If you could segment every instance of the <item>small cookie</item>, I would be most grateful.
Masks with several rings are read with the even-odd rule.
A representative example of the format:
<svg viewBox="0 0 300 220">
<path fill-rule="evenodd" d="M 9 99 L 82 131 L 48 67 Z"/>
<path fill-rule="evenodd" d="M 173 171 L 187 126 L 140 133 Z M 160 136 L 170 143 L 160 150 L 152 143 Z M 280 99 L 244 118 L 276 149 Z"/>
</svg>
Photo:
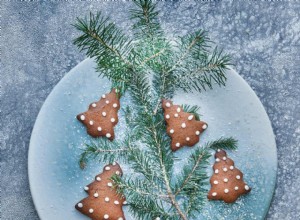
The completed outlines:
<svg viewBox="0 0 300 220">
<path fill-rule="evenodd" d="M 173 152 L 179 149 L 184 146 L 194 146 L 199 140 L 200 135 L 208 126 L 206 122 L 196 120 L 194 115 L 190 113 L 184 112 L 182 107 L 178 105 L 173 105 L 172 101 L 167 100 L 163 99 L 162 102 L 162 107 L 164 111 L 164 116 L 167 126 L 167 134 L 172 138 L 171 144 L 171 148 Z"/>
<path fill-rule="evenodd" d="M 252 190 L 243 180 L 243 173 L 238 169 L 234 165 L 234 161 L 229 158 L 224 150 L 217 150 L 215 156 L 216 160 L 213 167 L 214 173 L 210 180 L 211 188 L 208 194 L 208 199 L 213 200 L 222 200 L 227 203 L 231 203 L 235 202 L 240 195 L 248 193 Z"/>
<path fill-rule="evenodd" d="M 89 105 L 89 109 L 85 112 L 77 115 L 77 119 L 85 125 L 87 129 L 87 133 L 93 137 L 97 137 L 104 136 L 110 140 L 114 140 L 114 127 L 118 122 L 118 111 L 120 108 L 120 104 L 118 95 L 114 89 L 110 93 L 103 95 L 98 102 L 94 102 Z"/>
<path fill-rule="evenodd" d="M 75 205 L 75 208 L 83 214 L 94 220 L 101 220 L 105 219 L 118 220 L 126 220 L 122 208 L 122 206 L 126 204 L 125 198 L 117 194 L 116 190 L 113 186 L 112 180 L 110 179 L 114 174 L 122 176 L 122 171 L 118 163 L 114 163 L 105 166 L 102 173 L 95 177 L 95 181 L 88 185 L 83 188 L 89 195 L 88 197 L 82 200 Z"/>
</svg>

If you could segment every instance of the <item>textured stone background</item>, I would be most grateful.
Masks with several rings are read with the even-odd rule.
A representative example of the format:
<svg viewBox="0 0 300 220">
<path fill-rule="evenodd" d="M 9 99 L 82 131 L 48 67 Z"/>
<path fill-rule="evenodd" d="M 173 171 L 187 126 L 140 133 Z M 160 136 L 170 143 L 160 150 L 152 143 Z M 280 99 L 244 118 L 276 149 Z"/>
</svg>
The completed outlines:
<svg viewBox="0 0 300 220">
<path fill-rule="evenodd" d="M 183 34 L 200 27 L 210 31 L 210 35 L 226 52 L 231 53 L 237 70 L 251 86 L 260 98 L 271 120 L 276 136 L 279 164 L 277 186 L 272 204 L 267 219 L 300 219 L 300 109 L 300 2 L 295 0 L 274 2 L 228 1 L 204 2 L 184 1 L 162 2 L 158 4 L 161 10 L 161 20 L 166 31 L 169 35 Z M 94 1 L 34 1 L 30 2 L 1 0 L 1 36 L 0 40 L 1 52 L 0 103 L 0 125 L 1 173 L 0 181 L 1 189 L 1 219 L 9 220 L 28 219 L 33 220 L 38 219 L 30 194 L 27 172 L 27 154 L 31 132 L 38 113 L 44 101 L 53 88 L 66 73 L 84 58 L 83 54 L 78 51 L 72 44 L 72 40 L 76 34 L 75 30 L 70 24 L 74 22 L 76 16 L 86 15 L 90 11 L 102 10 L 125 29 L 128 24 L 127 13 L 130 3 L 125 1 L 114 2 Z"/>
</svg>

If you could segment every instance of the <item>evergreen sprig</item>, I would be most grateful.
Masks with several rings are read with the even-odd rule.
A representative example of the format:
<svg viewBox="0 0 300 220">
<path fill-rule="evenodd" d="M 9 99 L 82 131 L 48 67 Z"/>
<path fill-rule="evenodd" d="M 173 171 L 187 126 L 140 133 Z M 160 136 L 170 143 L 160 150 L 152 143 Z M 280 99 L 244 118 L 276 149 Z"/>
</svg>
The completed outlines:
<svg viewBox="0 0 300 220">
<path fill-rule="evenodd" d="M 124 108 L 127 129 L 126 138 L 120 142 L 111 142 L 103 139 L 87 144 L 81 156 L 80 163 L 82 167 L 91 159 L 108 162 L 115 160 L 121 160 L 127 163 L 134 171 L 134 175 L 121 177 L 113 176 L 118 192 L 124 194 L 129 202 L 130 210 L 137 219 L 181 219 L 185 220 L 193 216 L 201 210 L 206 197 L 204 187 L 207 183 L 207 178 L 206 170 L 210 156 L 210 150 L 219 148 L 226 149 L 235 149 L 237 142 L 232 138 L 223 138 L 206 144 L 202 146 L 196 146 L 187 163 L 183 166 L 180 175 L 174 175 L 174 162 L 176 158 L 170 147 L 170 139 L 166 132 L 166 127 L 160 102 L 164 98 L 172 98 L 176 90 L 180 89 L 186 92 L 195 90 L 200 92 L 209 88 L 213 88 L 213 84 L 225 85 L 226 79 L 226 71 L 230 63 L 230 57 L 214 47 L 206 32 L 202 30 L 172 40 L 166 38 L 159 23 L 157 5 L 150 0 L 135 0 L 130 18 L 133 22 L 132 30 L 134 34 L 132 40 L 128 37 L 113 23 L 99 13 L 95 15 L 91 13 L 88 18 L 82 19 L 78 18 L 75 27 L 83 34 L 74 40 L 74 44 L 81 50 L 85 51 L 88 57 L 94 58 L 97 64 L 97 69 L 100 75 L 108 78 L 112 83 L 112 88 L 118 88 L 121 96 L 127 92 L 130 96 L 132 105 Z M 199 107 L 183 105 L 184 110 L 193 114 L 199 119 Z"/>
</svg>

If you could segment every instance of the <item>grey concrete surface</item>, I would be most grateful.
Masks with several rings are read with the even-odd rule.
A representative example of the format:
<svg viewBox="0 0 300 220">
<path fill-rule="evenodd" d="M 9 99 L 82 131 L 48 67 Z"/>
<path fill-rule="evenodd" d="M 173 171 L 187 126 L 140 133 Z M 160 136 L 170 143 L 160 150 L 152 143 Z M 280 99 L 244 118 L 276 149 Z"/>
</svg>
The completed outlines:
<svg viewBox="0 0 300 220">
<path fill-rule="evenodd" d="M 200 27 L 209 31 L 211 36 L 226 52 L 231 53 L 237 70 L 251 86 L 260 98 L 271 120 L 276 136 L 279 164 L 277 186 L 267 219 L 300 219 L 300 97 L 300 1 L 217 1 L 206 2 L 184 1 L 160 2 L 159 6 L 161 10 L 161 21 L 166 32 L 170 35 L 181 35 Z M 72 40 L 77 33 L 71 25 L 77 16 L 84 16 L 90 11 L 102 10 L 105 14 L 109 15 L 127 32 L 127 27 L 130 23 L 127 19 L 127 12 L 131 3 L 127 1 L 15 1 L 1 0 L 1 36 L 0 40 L 1 52 L 0 99 L 0 117 L 1 125 L 0 129 L 1 171 L 0 183 L 1 189 L 1 219 L 10 220 L 28 219 L 33 220 L 38 219 L 30 194 L 27 171 L 27 154 L 31 132 L 38 113 L 44 101 L 53 88 L 67 72 L 84 58 L 84 54 L 80 53 L 72 44 Z"/>
</svg>

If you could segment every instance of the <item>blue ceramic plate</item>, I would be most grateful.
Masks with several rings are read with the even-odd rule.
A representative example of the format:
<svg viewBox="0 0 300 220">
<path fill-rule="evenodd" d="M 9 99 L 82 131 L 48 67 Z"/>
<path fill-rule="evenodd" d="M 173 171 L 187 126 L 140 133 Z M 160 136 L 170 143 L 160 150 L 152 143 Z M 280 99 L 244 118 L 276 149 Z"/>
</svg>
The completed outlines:
<svg viewBox="0 0 300 220">
<path fill-rule="evenodd" d="M 106 79 L 98 78 L 98 74 L 94 71 L 95 64 L 92 60 L 88 59 L 79 64 L 65 76 L 53 90 L 45 102 L 38 116 L 32 133 L 29 152 L 29 176 L 31 191 L 36 209 L 42 220 L 64 220 L 68 219 L 77 220 L 89 219 L 74 209 L 74 205 L 83 198 L 87 196 L 82 187 L 93 181 L 95 175 L 101 172 L 103 165 L 95 161 L 89 164 L 87 168 L 82 171 L 77 164 L 84 143 L 90 140 L 84 127 L 74 117 L 79 113 L 85 111 L 90 103 L 99 99 L 101 95 L 108 92 L 110 88 L 110 84 Z M 227 87 L 217 88 L 201 94 L 179 94 L 175 96 L 174 102 L 180 104 L 193 104 L 201 106 L 200 112 L 203 120 L 209 124 L 209 129 L 202 135 L 201 143 L 227 136 L 232 136 L 239 140 L 239 149 L 234 152 L 228 152 L 228 156 L 234 160 L 237 168 L 244 172 L 244 179 L 252 189 L 251 193 L 240 198 L 236 203 L 228 205 L 218 201 L 207 202 L 202 213 L 195 219 L 246 219 L 264 219 L 269 207 L 273 194 L 276 179 L 277 161 L 276 146 L 271 125 L 267 115 L 261 103 L 253 91 L 243 79 L 232 69 L 228 73 Z M 192 148 L 185 148 L 175 153 L 182 160 L 176 162 L 181 165 L 185 159 L 193 150 Z M 121 118 L 116 128 L 117 137 L 121 138 L 125 120 Z M 125 206 L 124 211 L 128 220 L 134 219 Z M 121 164 L 125 173 L 130 175 L 130 171 L 126 165 Z M 125 96 L 121 101 L 121 107 L 129 103 Z M 207 170 L 211 174 L 211 167 Z"/>
</svg>

